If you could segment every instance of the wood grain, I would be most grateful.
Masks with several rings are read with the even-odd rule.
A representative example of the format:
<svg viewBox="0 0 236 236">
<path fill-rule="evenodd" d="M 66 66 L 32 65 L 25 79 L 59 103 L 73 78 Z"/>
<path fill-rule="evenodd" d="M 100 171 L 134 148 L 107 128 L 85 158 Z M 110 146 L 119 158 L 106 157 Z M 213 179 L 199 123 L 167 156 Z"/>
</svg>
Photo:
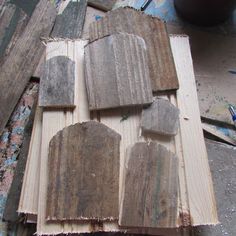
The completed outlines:
<svg viewBox="0 0 236 236">
<path fill-rule="evenodd" d="M 116 2 L 116 0 L 88 0 L 88 5 L 93 7 L 104 11 L 108 11 L 112 10 L 112 8 Z"/>
<path fill-rule="evenodd" d="M 50 59 L 45 62 L 41 80 L 40 83 L 39 106 L 44 107 L 75 107 L 74 102 L 74 91 L 75 69 L 75 62 L 64 56 L 58 56 Z"/>
<path fill-rule="evenodd" d="M 119 8 L 107 13 L 106 16 L 90 25 L 90 41 L 93 41 L 108 35 L 113 34 L 117 32 L 124 32 L 137 35 L 141 37 L 145 40 L 147 48 L 148 60 L 148 64 L 150 72 L 150 76 L 152 85 L 152 90 L 155 91 L 178 89 L 178 81 L 169 41 L 169 38 L 166 29 L 165 23 L 157 18 L 149 16 L 139 11 L 135 10 L 131 8 Z"/>
<path fill-rule="evenodd" d="M 0 68 L 0 82 L 1 86 L 0 101 L 1 106 L 0 109 L 0 133 L 1 133 L 7 122 L 9 118 L 25 87 L 36 68 L 44 49 L 44 45 L 40 41 L 40 37 L 47 37 L 51 31 L 56 15 L 56 10 L 54 6 L 47 0 L 41 0 L 36 7 L 24 31 L 21 36 L 17 41 L 14 47 L 10 52 L 8 56 Z"/>
<path fill-rule="evenodd" d="M 51 140 L 49 146 L 49 177 L 47 201 L 47 207 L 46 216 L 48 220 L 76 220 L 80 219 L 91 220 L 91 219 L 104 220 L 118 219 L 119 173 L 119 159 L 120 135 L 106 126 L 96 121 L 88 121 L 90 122 L 79 123 L 65 128 L 54 136 Z"/>
<path fill-rule="evenodd" d="M 96 110 L 124 106 L 148 104 L 152 102 L 152 94 L 148 66 L 147 62 L 146 47 L 144 40 L 137 36 L 123 33 L 121 34 L 116 34 L 102 38 L 91 43 L 86 46 L 85 51 L 86 79 L 86 84 L 88 93 L 89 105 L 89 110 Z"/>
<path fill-rule="evenodd" d="M 182 143 L 182 149 L 184 160 L 189 207 L 191 225 L 212 224 L 217 224 L 218 222 L 215 198 L 213 189 L 213 185 L 209 166 L 207 153 L 201 123 L 196 86 L 190 49 L 188 37 L 174 36 L 170 39 L 178 76 L 180 84 L 180 88 L 177 92 L 177 105 L 180 110 L 180 128 Z"/>
<path fill-rule="evenodd" d="M 161 227 L 159 228 L 167 227 L 171 228 L 176 226 L 177 205 L 178 187 L 178 161 L 177 157 L 163 146 L 154 142 L 148 143 L 142 142 L 138 142 L 127 150 L 126 159 L 127 157 L 127 164 L 125 170 L 125 179 L 124 194 L 122 197 L 122 203 L 119 221 L 120 226 L 135 227 Z"/>
<path fill-rule="evenodd" d="M 83 30 L 83 27 L 86 13 L 87 5 L 87 0 L 82 0 L 70 1 L 66 1 L 61 3 L 58 16 L 57 16 L 53 30 L 51 34 L 51 37 L 56 38 L 63 38 L 76 39 L 80 38 Z"/>
<path fill-rule="evenodd" d="M 172 104 L 167 100 L 163 99 L 156 99 L 151 105 L 151 106 L 143 110 L 142 115 L 141 121 L 141 125 L 143 132 L 148 132 L 153 133 L 170 136 L 176 135 L 178 130 L 179 122 L 179 109 Z"/>
</svg>

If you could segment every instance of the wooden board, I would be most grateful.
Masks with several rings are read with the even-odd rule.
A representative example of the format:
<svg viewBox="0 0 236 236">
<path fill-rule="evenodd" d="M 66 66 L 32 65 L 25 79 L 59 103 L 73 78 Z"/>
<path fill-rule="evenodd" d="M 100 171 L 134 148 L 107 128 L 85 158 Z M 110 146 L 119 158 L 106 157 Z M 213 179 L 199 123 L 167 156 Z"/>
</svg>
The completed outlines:
<svg viewBox="0 0 236 236">
<path fill-rule="evenodd" d="M 87 0 L 83 0 L 75 1 L 67 0 L 63 2 L 62 2 L 60 6 L 58 15 L 55 22 L 52 33 L 51 32 L 51 37 L 56 38 L 62 38 L 77 39 L 81 37 L 82 32 L 86 13 L 87 4 Z"/>
<path fill-rule="evenodd" d="M 85 49 L 85 71 L 86 85 L 88 93 L 89 105 L 89 110 L 96 110 L 119 107 L 122 106 L 138 105 L 147 104 L 152 102 L 152 92 L 147 61 L 146 46 L 143 39 L 134 35 L 122 33 L 108 36 L 97 40 L 87 45 Z M 137 63 L 137 67 L 133 65 Z"/>
<path fill-rule="evenodd" d="M 9 3 L 5 3 L 5 4 L 1 11 L 0 22 L 0 65 L 2 64 L 7 57 L 24 30 L 26 26 L 29 19 L 29 18 L 23 10 L 18 7 L 14 4 Z"/>
<path fill-rule="evenodd" d="M 153 228 L 176 227 L 178 189 L 178 161 L 177 157 L 163 146 L 155 142 L 145 143 L 147 142 L 139 142 L 127 149 L 126 154 L 125 181 L 124 192 L 122 197 L 122 201 L 119 220 L 119 224 L 122 226 L 131 227 L 146 227 Z"/>
<path fill-rule="evenodd" d="M 104 11 L 108 11 L 112 10 L 112 8 L 116 2 L 116 0 L 88 0 L 88 5 L 93 7 Z"/>
<path fill-rule="evenodd" d="M 56 10 L 54 6 L 47 0 L 41 0 L 38 4 L 27 25 L 24 31 L 21 36 L 17 41 L 14 47 L 9 54 L 0 68 L 0 82 L 1 86 L 0 101 L 1 106 L 0 109 L 0 133 L 1 133 L 7 122 L 13 110 L 25 88 L 39 61 L 44 49 L 44 45 L 40 41 L 40 37 L 47 37 L 51 31 L 56 15 Z"/>
<path fill-rule="evenodd" d="M 39 106 L 46 107 L 74 107 L 74 91 L 75 69 L 75 62 L 64 56 L 58 56 L 50 59 L 45 62 L 43 71 L 42 76 L 40 82 Z"/>
<path fill-rule="evenodd" d="M 170 38 L 172 50 L 179 80 L 180 86 L 179 90 L 177 92 L 177 105 L 180 110 L 180 130 L 182 142 L 182 150 L 184 158 L 187 192 L 188 193 L 189 209 L 191 225 L 212 224 L 216 224 L 218 223 L 216 206 L 211 175 L 209 167 L 208 158 L 201 125 L 200 113 L 199 109 L 197 93 L 189 43 L 188 37 L 174 36 Z"/>
<path fill-rule="evenodd" d="M 41 142 L 42 128 L 42 109 L 38 107 L 36 109 L 34 123 L 32 132 L 31 137 L 29 150 L 27 160 L 22 186 L 18 210 L 19 213 L 33 214 L 37 214 L 38 198 L 39 177 L 40 155 Z"/>
<path fill-rule="evenodd" d="M 6 221 L 12 222 L 16 222 L 19 220 L 19 216 L 17 212 L 18 207 L 19 203 L 22 186 L 23 179 L 27 161 L 30 144 L 31 135 L 33 127 L 36 106 L 36 102 L 34 100 L 34 104 L 31 111 L 27 125 L 25 126 L 24 133 L 24 139 L 22 144 L 22 148 L 19 154 L 16 168 L 14 173 L 14 177 L 8 194 L 7 199 L 6 205 L 4 210 L 3 219 Z"/>
<path fill-rule="evenodd" d="M 49 146 L 49 154 L 48 159 L 49 171 L 48 175 L 49 177 L 47 197 L 47 205 L 46 216 L 47 220 L 88 220 L 111 220 L 118 219 L 119 173 L 119 161 L 120 135 L 106 126 L 96 121 L 88 121 L 90 122 L 79 123 L 67 127 L 57 133 L 51 140 Z"/>
<path fill-rule="evenodd" d="M 179 122 L 179 109 L 172 104 L 167 100 L 163 99 L 156 99 L 151 105 L 151 106 L 143 110 L 142 114 L 141 125 L 143 132 L 148 132 L 153 133 L 170 136 L 176 135 L 178 130 Z"/>
<path fill-rule="evenodd" d="M 108 35 L 118 32 L 124 32 L 137 35 L 141 37 L 145 40 L 147 47 L 148 59 L 148 63 L 149 67 L 152 86 L 152 91 L 158 91 L 174 89 L 178 89 L 178 81 L 177 77 L 173 59 L 170 47 L 169 38 L 166 29 L 165 23 L 159 20 L 158 18 L 152 17 L 131 8 L 120 8 L 107 13 L 106 16 L 90 25 L 90 41 L 93 41 Z"/>
</svg>

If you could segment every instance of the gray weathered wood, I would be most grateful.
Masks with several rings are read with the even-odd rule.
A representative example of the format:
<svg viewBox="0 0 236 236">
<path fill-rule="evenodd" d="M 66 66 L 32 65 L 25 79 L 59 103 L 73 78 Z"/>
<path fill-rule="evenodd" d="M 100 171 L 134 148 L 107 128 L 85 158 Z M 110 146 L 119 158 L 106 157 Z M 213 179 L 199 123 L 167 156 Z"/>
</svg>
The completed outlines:
<svg viewBox="0 0 236 236">
<path fill-rule="evenodd" d="M 113 10 L 112 9 L 112 8 L 116 2 L 116 0 L 88 0 L 88 5 L 89 5 L 100 10 L 107 11 Z"/>
<path fill-rule="evenodd" d="M 75 107 L 74 102 L 74 98 L 75 66 L 75 62 L 71 60 L 65 56 L 58 56 L 50 59 L 46 61 L 44 67 L 40 83 L 39 106 L 46 107 Z"/>
<path fill-rule="evenodd" d="M 87 45 L 85 49 L 86 83 L 88 93 L 89 105 L 89 110 L 95 110 L 124 106 L 148 104 L 152 102 L 152 93 L 148 68 L 146 50 L 146 45 L 143 39 L 134 35 L 121 33 L 117 34 L 111 35 L 95 41 Z"/>
<path fill-rule="evenodd" d="M 125 168 L 125 185 L 122 200 L 122 204 L 119 219 L 119 223 L 121 226 L 132 227 L 156 227 L 163 228 L 167 227 L 170 228 L 176 226 L 177 211 L 178 205 L 177 206 L 178 184 L 178 161 L 177 157 L 163 146 L 154 142 L 149 143 L 139 142 L 128 148 L 126 155 L 127 160 L 127 164 Z"/>
<path fill-rule="evenodd" d="M 76 220 L 81 219 L 88 220 L 95 219 L 100 220 L 111 219 L 118 219 L 119 191 L 119 163 L 120 135 L 106 126 L 98 122 L 90 121 L 80 124 L 80 123 L 67 127 L 60 131 L 51 139 L 49 149 L 49 178 L 46 215 L 47 220 Z"/>
<path fill-rule="evenodd" d="M 173 58 L 172 53 L 170 46 L 169 37 L 167 33 L 165 23 L 158 19 L 158 18 L 147 15 L 144 13 L 131 8 L 118 8 L 118 9 L 108 12 L 105 17 L 95 22 L 90 25 L 89 33 L 90 41 L 96 40 L 105 36 L 119 32 L 123 32 L 138 35 L 144 39 L 147 47 L 148 60 L 148 64 L 150 73 L 150 77 L 153 91 L 159 91 L 177 89 L 179 86 Z M 136 63 L 133 65 L 137 65 Z"/>
<path fill-rule="evenodd" d="M 153 133 L 170 136 L 176 135 L 178 130 L 179 124 L 179 109 L 173 105 L 167 100 L 163 99 L 156 99 L 151 105 L 151 106 L 143 110 L 141 120 L 141 127 L 144 133 L 148 132 Z"/>
<path fill-rule="evenodd" d="M 64 38 L 77 39 L 81 36 L 83 29 L 87 6 L 87 0 L 77 0 L 75 1 L 69 1 L 68 4 L 62 13 L 61 13 L 57 16 L 55 24 L 53 30 L 51 34 L 51 37 L 58 38 Z"/>
<path fill-rule="evenodd" d="M 40 40 L 40 37 L 47 37 L 51 31 L 56 15 L 56 10 L 50 1 L 46 0 L 41 0 L 38 4 L 32 16 L 20 38 L 17 41 L 14 47 L 11 51 L 6 59 L 0 68 L 0 82 L 1 86 L 0 101 L 0 133 L 1 133 L 7 122 L 13 110 L 25 88 L 25 87 L 36 68 L 44 49 L 44 46 Z"/>
<path fill-rule="evenodd" d="M 20 198 L 21 191 L 23 180 L 28 154 L 30 143 L 31 135 L 33 126 L 35 111 L 37 98 L 36 100 L 35 98 L 34 102 L 29 119 L 29 120 L 24 130 L 24 139 L 22 144 L 22 148 L 19 155 L 17 165 L 15 171 L 13 180 L 11 184 L 11 187 L 8 194 L 7 199 L 6 205 L 4 210 L 3 219 L 10 222 L 15 222 L 19 220 L 19 215 L 17 212 L 18 207 Z"/>
</svg>

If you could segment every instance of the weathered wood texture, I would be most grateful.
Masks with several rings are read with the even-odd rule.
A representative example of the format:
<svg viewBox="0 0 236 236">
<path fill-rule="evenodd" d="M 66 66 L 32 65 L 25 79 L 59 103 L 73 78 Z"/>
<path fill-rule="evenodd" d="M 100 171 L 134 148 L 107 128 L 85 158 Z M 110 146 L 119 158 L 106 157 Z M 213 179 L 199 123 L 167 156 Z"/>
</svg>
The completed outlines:
<svg viewBox="0 0 236 236">
<path fill-rule="evenodd" d="M 43 107 L 74 107 L 74 91 L 75 69 L 75 62 L 64 56 L 58 56 L 50 59 L 45 62 L 41 80 L 40 81 L 39 105 Z"/>
<path fill-rule="evenodd" d="M 21 35 L 26 26 L 29 19 L 29 18 L 24 12 L 24 11 L 19 8 L 15 5 L 10 3 L 5 3 L 5 4 L 1 11 L 0 12 L 0 65 L 1 65 L 14 46 L 16 42 Z"/>
<path fill-rule="evenodd" d="M 88 94 L 89 104 L 89 110 L 97 110 L 107 108 L 111 108 L 123 106 L 138 105 L 147 104 L 152 102 L 152 93 L 148 68 L 146 50 L 146 46 L 144 40 L 138 36 L 122 33 L 108 36 L 97 40 L 87 45 L 85 49 L 86 82 Z"/>
<path fill-rule="evenodd" d="M 15 171 L 13 180 L 8 194 L 7 199 L 6 205 L 4 210 L 3 219 L 10 222 L 15 222 L 19 220 L 19 216 L 17 212 L 18 207 L 19 203 L 22 186 L 24 174 L 26 166 L 30 144 L 31 135 L 33 127 L 34 120 L 35 114 L 36 103 L 34 100 L 34 105 L 32 108 L 28 123 L 27 124 L 24 130 L 24 139 L 22 144 L 22 148 L 19 155 L 17 165 Z"/>
<path fill-rule="evenodd" d="M 180 130 L 182 142 L 182 149 L 184 160 L 187 191 L 188 195 L 190 219 L 191 225 L 214 224 L 218 224 L 216 205 L 211 175 L 209 167 L 208 159 L 201 123 L 196 86 L 190 49 L 188 37 L 175 36 L 170 38 L 171 42 L 172 50 L 176 66 L 178 76 L 180 84 L 180 88 L 177 92 L 177 105 L 180 110 Z"/>
<path fill-rule="evenodd" d="M 0 133 L 1 133 L 7 122 L 26 85 L 36 68 L 44 49 L 44 45 L 40 41 L 40 37 L 47 37 L 51 31 L 56 15 L 56 10 L 49 0 L 41 0 L 38 4 L 32 16 L 20 38 L 17 41 L 14 47 L 10 52 L 8 56 L 0 68 L 0 82 L 1 86 L 0 101 Z"/>
<path fill-rule="evenodd" d="M 156 99 L 151 105 L 151 106 L 143 110 L 142 114 L 141 125 L 143 132 L 157 133 L 158 134 L 170 136 L 176 135 L 178 130 L 179 122 L 179 109 L 172 104 L 167 100 L 163 99 Z"/>
<path fill-rule="evenodd" d="M 49 146 L 49 177 L 47 201 L 47 209 L 46 214 L 47 220 L 95 220 L 107 220 L 118 219 L 119 176 L 119 163 L 120 135 L 106 126 L 96 121 L 88 121 L 90 122 L 78 123 L 65 128 L 57 133 L 51 140 Z"/>
<path fill-rule="evenodd" d="M 116 2 L 116 0 L 88 0 L 88 5 L 93 7 L 104 11 L 108 11 L 112 10 L 113 7 Z"/>
<path fill-rule="evenodd" d="M 42 130 L 42 109 L 38 107 L 36 109 L 34 123 L 32 132 L 31 137 L 29 150 L 27 160 L 24 176 L 18 209 L 19 214 L 20 213 L 33 214 L 37 214 L 38 200 L 39 177 L 40 155 L 41 142 Z"/>
<path fill-rule="evenodd" d="M 122 197 L 122 203 L 119 221 L 121 226 L 134 227 L 151 227 L 149 228 L 157 227 L 161 228 L 166 227 L 170 228 L 176 226 L 178 188 L 178 161 L 177 157 L 163 146 L 154 142 L 149 143 L 139 142 L 127 149 L 126 159 L 127 157 L 127 164 L 125 170 L 125 180 L 124 193 Z"/>
<path fill-rule="evenodd" d="M 166 29 L 165 23 L 157 18 L 149 16 L 144 13 L 138 11 L 131 8 L 120 8 L 113 11 L 107 13 L 106 16 L 90 25 L 90 41 L 93 41 L 108 35 L 118 32 L 124 32 L 137 35 L 141 37 L 145 40 L 147 48 L 148 58 L 148 64 L 150 72 L 150 76 L 152 85 L 152 90 L 157 91 L 173 89 L 178 89 L 178 80 L 172 55 L 170 47 L 169 38 Z"/>
<path fill-rule="evenodd" d="M 72 1 L 68 0 L 66 1 L 61 3 L 58 16 L 57 16 L 53 30 L 51 34 L 51 37 L 56 38 L 63 38 L 76 39 L 80 38 L 83 30 L 83 28 L 86 12 L 87 4 L 87 0 L 80 0 Z"/>
</svg>

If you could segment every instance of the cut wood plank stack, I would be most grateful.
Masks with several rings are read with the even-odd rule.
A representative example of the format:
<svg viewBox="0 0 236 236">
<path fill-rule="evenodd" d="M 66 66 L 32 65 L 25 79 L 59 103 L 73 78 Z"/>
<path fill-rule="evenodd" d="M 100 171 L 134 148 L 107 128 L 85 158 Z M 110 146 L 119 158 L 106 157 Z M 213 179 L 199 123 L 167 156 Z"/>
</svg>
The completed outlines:
<svg viewBox="0 0 236 236">
<path fill-rule="evenodd" d="M 43 109 L 42 118 L 38 112 L 35 122 L 30 147 L 37 149 L 30 149 L 20 202 L 19 211 L 37 215 L 37 235 L 49 235 L 97 232 L 121 232 L 170 235 L 178 228 L 182 226 L 213 224 L 218 222 L 212 183 L 200 119 L 195 82 L 188 38 L 184 36 L 171 36 L 170 41 L 166 32 L 164 22 L 129 8 L 112 11 L 91 26 L 90 41 L 55 39 L 47 43 L 46 54 L 46 64 L 40 87 L 40 102 L 48 109 Z M 153 97 L 152 91 L 171 90 L 179 87 L 179 91 L 164 92 L 162 96 Z M 146 27 L 134 29 L 141 21 Z M 33 170 L 35 173 L 30 186 L 28 178 L 32 177 Z M 74 110 L 69 109 L 68 104 L 75 106 Z M 36 162 L 40 165 L 39 171 L 36 170 Z M 151 40 L 152 36 L 157 34 L 155 40 Z M 160 50 L 158 55 L 154 48 Z M 62 88 L 58 85 L 67 84 Z"/>
</svg>

